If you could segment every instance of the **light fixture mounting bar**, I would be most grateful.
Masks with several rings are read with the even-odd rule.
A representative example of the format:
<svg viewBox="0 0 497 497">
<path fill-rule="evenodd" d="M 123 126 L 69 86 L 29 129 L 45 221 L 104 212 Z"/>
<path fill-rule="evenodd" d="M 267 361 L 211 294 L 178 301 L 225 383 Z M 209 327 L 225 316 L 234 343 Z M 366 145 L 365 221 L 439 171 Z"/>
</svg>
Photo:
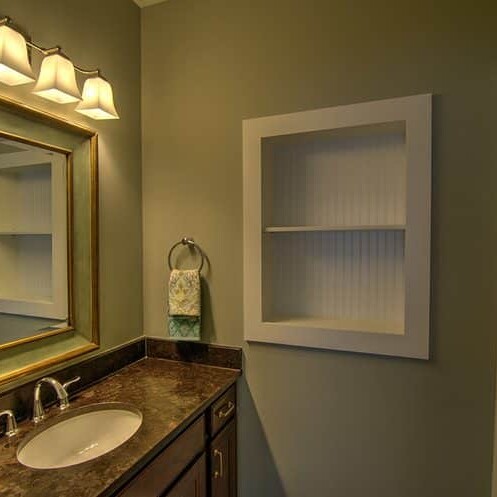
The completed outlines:
<svg viewBox="0 0 497 497">
<path fill-rule="evenodd" d="M 57 46 L 49 48 L 48 49 L 40 46 L 30 40 L 26 40 L 26 44 L 30 47 L 36 50 L 45 56 L 57 53 L 64 55 L 60 46 Z M 95 76 L 101 76 L 101 72 L 99 68 L 93 69 L 85 69 L 77 65 L 73 64 L 75 70 L 80 73 L 84 75 Z M 1 20 L 0 23 L 1 26 Z"/>
<path fill-rule="evenodd" d="M 44 55 L 50 55 L 52 54 L 61 52 L 61 47 L 59 46 L 52 47 L 47 49 L 40 46 L 36 44 L 30 40 L 26 40 L 26 44 L 31 48 L 35 49 L 36 50 L 40 53 Z"/>
<path fill-rule="evenodd" d="M 113 91 L 110 82 L 103 77 L 99 68 L 93 69 L 88 69 L 75 65 L 69 57 L 64 54 L 60 46 L 46 48 L 35 43 L 27 33 L 16 25 L 9 16 L 0 16 L 0 42 L 3 48 L 0 52 L 0 82 L 12 86 L 30 83 L 36 81 L 31 66 L 31 57 L 34 50 L 42 56 L 40 70 L 33 93 L 48 100 L 61 104 L 79 102 L 75 111 L 94 119 L 120 119 L 114 104 Z M 86 77 L 82 96 L 79 89 L 76 76 L 76 72 Z"/>
<path fill-rule="evenodd" d="M 99 68 L 91 70 L 84 69 L 76 65 L 74 65 L 74 69 L 78 72 L 84 75 L 92 76 L 96 76 L 101 77 L 101 71 Z"/>
<path fill-rule="evenodd" d="M 0 17 L 0 26 L 8 26 L 16 31 L 22 35 L 27 42 L 31 41 L 31 37 L 29 35 L 26 30 L 25 30 L 14 22 L 9 16 L 2 16 L 4 17 Z"/>
<path fill-rule="evenodd" d="M 0 26 L 4 25 L 8 25 L 13 28 L 21 34 L 22 34 L 25 39 L 28 46 L 33 49 L 45 56 L 50 55 L 56 53 L 62 53 L 62 49 L 60 46 L 56 46 L 49 48 L 45 48 L 33 42 L 29 36 L 18 26 L 14 24 L 11 18 L 7 16 L 0 19 Z M 99 68 L 95 69 L 85 69 L 73 64 L 76 71 L 84 75 L 95 76 L 101 76 L 101 72 Z"/>
</svg>

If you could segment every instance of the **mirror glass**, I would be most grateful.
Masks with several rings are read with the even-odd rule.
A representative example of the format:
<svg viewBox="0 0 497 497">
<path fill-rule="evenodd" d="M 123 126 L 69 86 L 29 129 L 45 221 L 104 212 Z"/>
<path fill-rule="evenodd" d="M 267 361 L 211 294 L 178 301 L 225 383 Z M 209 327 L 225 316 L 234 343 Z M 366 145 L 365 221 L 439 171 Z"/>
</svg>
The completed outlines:
<svg viewBox="0 0 497 497">
<path fill-rule="evenodd" d="M 99 349 L 98 276 L 98 135 L 94 130 L 0 95 L 0 391 L 55 365 Z"/>
<path fill-rule="evenodd" d="M 67 155 L 31 142 L 0 137 L 0 346 L 42 334 L 65 330 L 70 326 L 68 271 L 68 193 L 69 175 Z"/>
</svg>

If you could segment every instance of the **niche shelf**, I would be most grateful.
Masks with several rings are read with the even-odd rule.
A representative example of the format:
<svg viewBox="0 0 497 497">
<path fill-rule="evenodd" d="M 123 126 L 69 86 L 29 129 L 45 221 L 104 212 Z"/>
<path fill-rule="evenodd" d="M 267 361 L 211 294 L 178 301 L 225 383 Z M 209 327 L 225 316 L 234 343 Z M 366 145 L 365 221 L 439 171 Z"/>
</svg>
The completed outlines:
<svg viewBox="0 0 497 497">
<path fill-rule="evenodd" d="M 67 184 L 66 161 L 64 155 L 8 140 L 2 140 L 0 149 L 0 313 L 55 319 L 66 319 L 68 311 L 67 280 L 67 237 Z"/>
<path fill-rule="evenodd" d="M 394 231 L 405 231 L 405 225 L 383 224 L 385 225 L 343 225 L 311 226 L 268 226 L 263 229 L 267 233 L 277 233 L 300 232 L 316 232 L 339 231 L 376 231 L 380 230 L 387 231 L 393 230 Z"/>
<path fill-rule="evenodd" d="M 421 358 L 429 357 L 429 274 L 431 171 L 431 95 L 415 96 L 248 120 L 244 121 L 244 327 L 246 340 Z"/>
</svg>

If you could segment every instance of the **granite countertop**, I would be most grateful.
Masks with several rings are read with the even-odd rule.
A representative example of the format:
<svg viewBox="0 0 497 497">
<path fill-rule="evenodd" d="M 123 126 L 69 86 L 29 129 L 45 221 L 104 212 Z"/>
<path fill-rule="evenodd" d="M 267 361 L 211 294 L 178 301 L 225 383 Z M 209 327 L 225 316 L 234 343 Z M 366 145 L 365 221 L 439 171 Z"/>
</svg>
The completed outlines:
<svg viewBox="0 0 497 497">
<path fill-rule="evenodd" d="M 239 371 L 209 366 L 158 359 L 146 358 L 122 369 L 79 393 L 71 402 L 71 408 L 81 407 L 93 403 L 119 401 L 129 403 L 139 408 L 143 415 L 143 423 L 139 430 L 131 439 L 112 451 L 93 460 L 71 467 L 49 470 L 36 470 L 21 465 L 16 458 L 17 445 L 34 427 L 29 420 L 20 424 L 20 432 L 11 443 L 6 437 L 0 438 L 0 497 L 60 497 L 64 496 L 79 497 L 100 497 L 109 496 L 146 464 L 204 410 L 212 401 L 237 380 Z M 58 415 L 58 407 L 52 407 L 49 413 L 50 417 Z"/>
</svg>

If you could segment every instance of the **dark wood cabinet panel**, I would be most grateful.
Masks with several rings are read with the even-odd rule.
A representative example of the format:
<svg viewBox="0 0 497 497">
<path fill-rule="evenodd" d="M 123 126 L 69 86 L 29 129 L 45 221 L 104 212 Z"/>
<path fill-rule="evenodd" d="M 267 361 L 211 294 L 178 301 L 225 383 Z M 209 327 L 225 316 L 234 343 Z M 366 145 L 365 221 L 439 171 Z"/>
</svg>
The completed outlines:
<svg viewBox="0 0 497 497">
<path fill-rule="evenodd" d="M 232 419 L 219 434 L 210 444 L 209 455 L 209 465 L 210 475 L 209 479 L 210 493 L 210 497 L 236 497 L 237 493 L 237 469 L 236 446 L 236 420 Z"/>
<path fill-rule="evenodd" d="M 134 478 L 118 495 L 120 497 L 157 497 L 163 494 L 164 490 L 169 487 L 174 480 L 180 475 L 192 460 L 204 450 L 205 442 L 205 423 L 204 416 L 202 416 L 182 433 L 174 442 L 165 449 Z"/>
<path fill-rule="evenodd" d="M 205 455 L 203 454 L 199 459 L 175 485 L 170 491 L 163 495 L 163 497 L 206 497 L 206 466 Z"/>
</svg>

